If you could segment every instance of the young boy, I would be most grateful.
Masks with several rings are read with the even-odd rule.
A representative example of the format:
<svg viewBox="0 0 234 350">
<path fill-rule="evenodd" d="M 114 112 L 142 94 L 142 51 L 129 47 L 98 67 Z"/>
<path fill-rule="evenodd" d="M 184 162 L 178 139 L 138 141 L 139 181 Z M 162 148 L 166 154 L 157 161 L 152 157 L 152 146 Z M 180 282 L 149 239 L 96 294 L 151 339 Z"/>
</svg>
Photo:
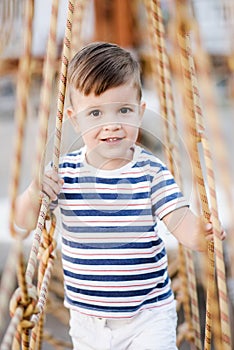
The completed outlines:
<svg viewBox="0 0 234 350">
<path fill-rule="evenodd" d="M 212 226 L 207 224 L 204 236 L 200 232 L 200 220 L 188 209 L 188 204 L 167 168 L 159 159 L 136 144 L 138 133 L 145 107 L 145 103 L 141 101 L 140 71 L 138 64 L 131 54 L 118 46 L 110 43 L 92 43 L 80 50 L 70 62 L 68 74 L 68 81 L 70 104 L 67 113 L 76 131 L 81 133 L 85 146 L 79 150 L 61 157 L 59 175 L 52 170 L 46 171 L 42 185 L 42 191 L 52 199 L 51 208 L 59 206 L 62 219 L 62 254 L 65 288 L 65 305 L 71 310 L 70 331 L 75 350 L 93 350 L 172 350 L 176 349 L 176 326 L 177 320 L 174 297 L 171 288 L 167 268 L 167 257 L 164 244 L 158 233 L 157 221 L 162 220 L 174 236 L 184 245 L 195 250 L 204 250 L 204 241 L 212 238 Z M 36 219 L 39 209 L 35 184 L 33 180 L 27 190 L 18 198 L 16 224 L 29 229 L 34 229 L 37 220 L 29 222 L 26 215 L 30 207 L 34 208 Z"/>
</svg>

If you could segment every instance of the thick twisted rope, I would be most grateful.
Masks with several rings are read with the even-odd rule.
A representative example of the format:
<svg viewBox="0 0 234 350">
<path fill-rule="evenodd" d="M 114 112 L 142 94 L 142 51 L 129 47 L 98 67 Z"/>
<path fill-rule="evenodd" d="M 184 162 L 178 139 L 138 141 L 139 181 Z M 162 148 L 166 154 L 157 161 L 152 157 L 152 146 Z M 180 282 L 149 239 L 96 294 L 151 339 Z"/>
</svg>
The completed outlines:
<svg viewBox="0 0 234 350">
<path fill-rule="evenodd" d="M 232 188 L 233 180 L 230 169 L 227 149 L 225 145 L 224 138 L 221 131 L 221 126 L 219 120 L 219 115 L 215 99 L 214 85 L 211 80 L 209 73 L 211 70 L 210 61 L 201 45 L 201 40 L 197 36 L 196 41 L 197 53 L 194 58 L 200 83 L 205 114 L 208 116 L 206 120 L 207 127 L 213 140 L 215 140 L 216 146 L 216 151 L 214 157 L 214 161 L 217 165 L 217 169 L 222 171 L 219 178 L 219 181 L 226 197 L 226 205 L 225 209 L 230 219 L 231 223 L 230 234 L 227 238 L 231 247 L 234 248 L 234 225 L 233 221 L 234 203 L 233 197 L 230 188 Z M 234 278 L 234 255 L 233 248 L 228 251 L 230 258 L 230 269 L 232 277 Z M 200 127 L 202 130 L 202 125 Z M 202 124 L 201 120 L 200 124 Z"/>
<path fill-rule="evenodd" d="M 81 34 L 82 30 L 82 26 L 84 15 L 85 9 L 87 4 L 87 0 L 78 0 L 80 1 L 75 1 L 74 8 L 73 22 L 72 29 L 72 33 L 71 52 L 71 56 L 72 58 L 81 47 L 82 45 L 82 36 Z"/>
<path fill-rule="evenodd" d="M 197 102 L 197 96 L 194 92 L 192 81 L 193 77 L 190 68 L 189 54 L 186 50 L 186 34 L 191 28 L 191 18 L 187 15 L 186 1 L 177 1 L 177 8 L 176 31 L 178 34 L 178 41 L 181 59 L 182 70 L 184 78 L 184 86 L 182 90 L 182 94 L 185 98 L 185 120 L 189 120 L 186 124 L 187 130 L 187 140 L 191 158 L 194 169 L 194 182 L 197 184 L 201 201 L 203 216 L 207 222 L 210 220 L 210 212 L 203 176 L 198 149 L 198 142 L 200 142 L 200 138 L 197 130 L 196 119 L 196 114 L 199 110 Z M 215 325 L 219 325 L 219 319 L 215 302 L 217 298 L 215 298 L 214 271 L 213 245 L 210 243 L 208 249 L 209 260 L 208 267 L 207 296 L 206 325 L 206 333 L 205 340 L 206 346 L 210 346 L 211 342 L 212 316 L 216 319 Z M 217 335 L 220 328 L 217 326 L 215 334 Z M 211 300 L 213 299 L 212 311 L 211 308 Z M 221 337 L 217 336 L 218 340 Z"/>
<path fill-rule="evenodd" d="M 56 221 L 54 215 L 52 215 L 50 227 L 50 231 L 45 228 L 43 230 L 43 237 L 39 251 L 38 257 L 39 261 L 38 272 L 38 279 L 37 289 L 39 294 L 39 298 L 37 306 L 39 313 L 32 316 L 32 322 L 38 326 L 32 330 L 32 334 L 30 344 L 30 350 L 35 349 L 37 344 L 42 342 L 43 324 L 44 318 L 44 314 L 48 292 L 49 284 L 54 263 L 54 251 L 56 247 L 56 242 L 54 238 L 55 225 Z"/>
<path fill-rule="evenodd" d="M 12 163 L 13 164 L 12 171 L 13 176 L 12 176 L 10 196 L 10 230 L 13 237 L 15 237 L 17 234 L 14 227 L 16 196 L 17 198 L 19 183 L 22 157 L 24 134 L 26 120 L 27 114 L 27 106 L 29 89 L 30 79 L 31 46 L 32 44 L 32 32 L 33 10 L 33 0 L 27 0 L 25 3 L 25 19 L 24 42 L 24 51 L 22 56 L 19 62 L 19 70 L 17 82 L 16 93 L 15 119 L 16 125 L 15 147 L 14 155 Z"/>
<path fill-rule="evenodd" d="M 74 1 L 69 1 L 68 9 L 67 24 L 65 34 L 63 54 L 62 60 L 62 64 L 61 75 L 59 87 L 59 94 L 58 111 L 57 115 L 59 120 L 56 124 L 56 138 L 54 147 L 55 151 L 54 152 L 56 155 L 54 163 L 58 163 L 59 159 L 60 146 L 61 140 L 61 131 L 63 114 L 66 77 L 67 68 L 68 64 L 69 50 L 71 38 L 71 29 L 72 17 L 74 6 Z M 35 235 L 34 244 L 31 251 L 26 272 L 26 281 L 28 286 L 31 282 L 35 271 L 36 266 L 36 262 L 40 241 L 41 233 L 43 229 L 46 215 L 48 208 L 49 204 L 49 200 L 46 195 L 43 199 L 39 215 L 38 222 Z M 9 344 L 11 344 L 12 337 L 15 333 L 17 326 L 22 319 L 23 315 L 21 308 L 17 307 L 13 316 L 9 327 L 3 340 L 1 350 L 9 349 Z M 38 307 L 41 313 L 45 304 L 48 290 L 48 283 L 52 267 L 51 261 L 50 261 L 43 280 L 42 286 L 39 297 Z M 34 313 L 33 322 L 37 322 L 39 316 Z M 28 339 L 25 341 L 28 342 Z"/>
<path fill-rule="evenodd" d="M 152 31 L 151 35 L 152 40 L 152 44 L 157 54 L 157 68 L 158 74 L 154 74 L 157 78 L 159 87 L 161 113 L 163 117 L 164 125 L 164 138 L 167 146 L 166 155 L 167 163 L 172 174 L 176 177 L 175 170 L 175 164 L 178 164 L 178 147 L 176 138 L 177 132 L 174 104 L 168 58 L 166 53 L 165 42 L 164 38 L 165 34 L 161 10 L 159 1 L 151 1 L 151 8 L 146 1 L 149 17 L 151 14 L 151 25 Z M 184 297 L 182 301 L 183 303 L 185 318 L 187 325 L 186 329 L 192 330 L 194 327 L 195 335 L 191 337 L 191 332 L 184 332 L 182 337 L 178 337 L 180 343 L 185 338 L 191 342 L 191 341 L 195 342 L 197 349 L 201 349 L 198 304 L 196 289 L 196 281 L 194 277 L 195 273 L 192 257 L 192 254 L 186 254 L 186 248 L 180 247 L 181 254 L 179 254 L 180 262 L 180 277 L 182 281 L 182 294 Z M 193 277 L 187 278 L 186 265 L 183 260 L 183 255 L 186 255 L 186 259 L 189 266 L 189 271 L 191 275 L 193 272 Z M 189 284 L 192 303 L 192 319 L 189 301 L 188 283 Z M 174 164 L 173 160 L 172 152 L 177 160 Z M 177 182 L 181 184 L 181 177 L 177 177 Z M 156 67 L 152 69 L 156 72 Z"/>
<path fill-rule="evenodd" d="M 36 162 L 36 166 L 38 177 L 36 177 L 38 186 L 38 193 L 39 191 L 39 181 L 41 172 L 40 171 L 42 164 L 42 158 L 47 137 L 47 130 L 49 115 L 49 107 L 51 95 L 54 72 L 57 45 L 56 44 L 56 33 L 57 21 L 58 5 L 57 1 L 54 1 L 52 7 L 51 23 L 47 51 L 46 62 L 44 66 L 43 79 L 43 85 L 41 95 L 41 100 L 39 114 L 39 133 L 37 149 Z M 31 284 L 34 273 L 29 274 L 31 278 L 27 278 L 28 276 L 26 272 L 27 283 L 24 279 L 21 285 L 21 292 L 26 293 L 27 288 L 27 284 Z M 35 241 L 38 243 L 41 235 L 36 232 L 33 243 L 32 250 L 36 256 Z M 27 340 L 23 338 L 23 344 L 29 344 L 29 334 Z M 29 267 L 32 262 L 32 253 L 29 260 Z M 36 266 L 37 262 L 35 256 L 35 260 L 33 262 L 33 266 Z M 25 273 L 21 271 L 22 275 Z M 24 331 L 28 333 L 27 329 Z M 23 277 L 21 275 L 21 280 Z M 14 343 L 16 344 L 16 340 Z"/>
<path fill-rule="evenodd" d="M 228 324 L 229 320 L 228 314 L 227 297 L 225 277 L 224 262 L 223 256 L 222 243 L 219 237 L 221 229 L 218 217 L 217 202 L 215 189 L 215 185 L 211 155 L 207 140 L 203 134 L 201 138 L 204 150 L 204 155 L 207 179 L 209 189 L 211 208 L 211 218 L 209 214 L 208 203 L 205 192 L 205 188 L 201 189 L 201 199 L 205 209 L 204 217 L 208 220 L 211 220 L 213 224 L 214 234 L 214 243 L 217 273 L 217 277 L 219 290 L 219 304 L 221 315 L 222 341 L 222 349 L 230 349 L 230 329 Z M 198 93 L 198 89 L 194 81 L 195 74 L 193 61 L 189 44 L 188 30 L 187 23 L 182 22 L 180 27 L 179 42 L 181 50 L 181 58 L 184 75 L 185 84 L 188 90 L 186 103 L 188 112 L 190 113 L 190 131 L 193 135 L 193 139 L 198 138 L 196 120 L 196 114 L 191 108 L 191 102 Z M 212 257 L 212 243 L 209 246 L 209 256 L 211 265 L 214 265 L 214 257 Z M 210 346 L 210 337 L 206 339 L 206 345 L 208 349 Z M 196 147 L 196 142 L 194 142 L 194 152 Z M 192 104 L 193 110 L 196 102 Z M 211 324 L 209 324 L 209 334 L 210 332 Z M 198 186 L 200 180 L 198 176 Z M 204 130 L 203 126 L 200 130 Z M 210 310 L 207 311 L 210 315 Z M 196 109 L 197 111 L 201 109 Z"/>
<path fill-rule="evenodd" d="M 64 103 L 64 99 L 66 84 L 66 77 L 69 58 L 69 51 L 71 36 L 71 27 L 72 19 L 74 4 L 74 0 L 69 2 L 67 20 L 67 24 L 65 34 L 63 52 L 62 59 L 61 72 L 59 86 L 59 90 L 58 105 L 55 136 L 54 145 L 54 161 L 53 163 L 56 170 L 58 170 L 58 166 L 60 150 L 61 140 L 61 134 L 63 117 Z M 35 263 L 37 259 L 38 250 L 39 250 L 40 239 L 35 239 L 35 244 L 31 252 L 26 273 L 26 275 L 29 281 L 33 278 L 35 270 Z M 49 198 L 46 196 L 44 196 L 41 207 L 35 237 L 41 237 L 48 208 L 49 204 Z"/>
<path fill-rule="evenodd" d="M 61 132 L 62 128 L 63 116 L 65 96 L 67 77 L 67 69 L 69 61 L 70 55 L 71 38 L 72 24 L 72 17 L 74 10 L 74 4 L 75 0 L 72 1 L 70 0 L 68 6 L 68 14 L 63 49 L 62 62 L 60 75 L 59 90 L 58 102 L 57 107 L 57 114 L 55 130 L 54 144 L 53 163 L 53 167 L 55 171 L 58 171 L 59 159 L 61 144 Z"/>
<path fill-rule="evenodd" d="M 1 54 L 8 45 L 11 38 L 12 32 L 13 27 L 14 29 L 14 21 L 17 15 L 17 4 L 18 0 L 4 0 L 0 2 L 0 24 L 1 28 L 0 35 L 0 54 Z"/>
<path fill-rule="evenodd" d="M 50 111 L 50 106 L 52 94 L 52 87 L 54 78 L 57 56 L 57 49 L 56 36 L 58 13 L 58 1 L 53 0 L 52 5 L 50 27 L 45 62 L 43 72 L 43 83 L 41 93 L 39 115 L 39 128 L 36 158 L 35 176 L 39 193 L 41 180 L 43 175 L 44 167 L 44 155 L 47 139 L 48 123 Z M 43 329 L 43 324 L 44 316 L 43 318 L 44 305 L 47 295 L 47 291 L 46 287 L 48 286 L 52 268 L 53 252 L 56 246 L 55 242 L 53 239 L 54 225 L 52 222 L 49 235 L 52 231 L 52 235 L 47 241 L 51 238 L 53 243 L 53 248 L 47 255 L 47 259 L 43 261 L 40 260 L 38 269 L 39 273 L 38 280 L 38 286 L 39 300 L 38 305 L 40 312 L 40 316 L 32 319 L 36 325 L 32 332 L 30 343 L 30 349 L 35 349 L 36 345 L 39 346 L 43 340 L 41 340 Z M 32 249 L 33 255 L 37 251 L 39 240 L 36 238 L 33 243 Z M 46 231 L 44 227 L 41 232 L 41 227 L 40 225 L 40 231 L 36 230 L 35 237 L 41 238 L 41 233 Z M 37 258 L 35 254 L 33 257 L 31 253 L 29 261 Z M 45 240 L 43 234 L 41 246 Z M 45 273 L 48 267 L 48 277 Z M 30 272 L 30 276 L 32 276 L 34 272 Z M 33 265 L 37 262 L 35 259 Z M 36 242 L 36 250 L 34 249 Z M 27 267 L 31 266 L 29 263 Z M 45 226 L 42 221 L 43 226 Z M 27 271 L 29 274 L 29 269 Z M 41 305 L 42 302 L 43 308 Z"/>
<path fill-rule="evenodd" d="M 160 111 L 163 119 L 164 131 L 164 140 L 167 147 L 165 147 L 165 152 L 169 167 L 173 169 L 172 148 L 170 134 L 169 124 L 171 119 L 174 114 L 174 107 L 173 98 L 170 87 L 171 83 L 170 73 L 168 65 L 168 61 L 165 48 L 164 37 L 164 30 L 160 5 L 159 1 L 153 0 L 146 4 L 148 12 L 151 29 L 151 36 L 152 46 L 155 52 L 156 56 L 156 60 L 152 60 L 152 64 L 156 64 L 156 68 L 153 68 L 154 72 L 155 72 L 154 77 L 157 81 L 159 93 L 160 105 Z M 168 102 L 170 99 L 170 107 L 169 109 Z"/>
<path fill-rule="evenodd" d="M 201 166 L 198 149 L 197 147 L 200 140 L 198 136 L 194 111 L 194 100 L 193 89 L 191 81 L 192 77 L 191 77 L 188 64 L 188 56 L 185 49 L 184 42 L 186 36 L 179 34 L 178 39 L 181 50 L 181 58 L 184 75 L 185 88 L 184 89 L 185 102 L 186 106 L 185 115 L 189 122 L 187 123 L 188 143 L 191 158 L 194 168 L 195 183 L 197 183 L 198 188 L 201 199 L 201 203 L 202 207 L 203 215 L 207 222 L 211 221 L 210 220 L 210 212 L 205 187 Z M 210 243 L 208 250 L 209 260 L 208 269 L 207 294 L 207 307 L 206 334 L 206 345 L 211 344 L 212 315 L 211 305 L 211 301 L 214 296 L 214 264 L 212 250 L 212 243 Z M 218 318 L 216 314 L 215 319 L 218 323 Z M 215 297 L 212 302 L 215 303 Z"/>
<path fill-rule="evenodd" d="M 17 82 L 16 97 L 15 119 L 16 125 L 16 139 L 12 173 L 13 175 L 11 187 L 10 198 L 10 232 L 15 238 L 17 235 L 14 227 L 15 209 L 15 205 L 19 184 L 19 177 L 22 159 L 22 154 L 24 134 L 25 125 L 27 114 L 27 105 L 29 89 L 30 79 L 31 46 L 32 44 L 32 31 L 33 9 L 33 0 L 28 0 L 25 4 L 25 21 L 24 44 L 24 51 L 19 63 L 19 74 Z M 22 307 L 16 315 L 15 320 L 11 321 L 13 325 L 16 326 L 16 320 L 20 321 L 19 317 L 24 315 Z M 22 268 L 20 269 L 18 278 L 21 284 L 24 284 Z M 23 287 L 23 301 L 24 303 L 28 296 Z M 21 250 L 20 237 L 18 237 L 19 239 L 18 243 L 19 251 Z M 6 342 L 9 343 L 9 336 L 5 335 Z M 21 257 L 23 253 L 19 252 L 19 257 Z"/>
<path fill-rule="evenodd" d="M 8 254 L 7 261 L 3 269 L 1 277 L 0 286 L 0 316 L 1 314 L 0 321 L 0 338 L 2 338 L 2 333 L 4 329 L 6 322 L 7 316 L 9 311 L 8 308 L 10 297 L 15 289 L 16 273 L 15 265 L 11 262 L 19 260 L 18 259 L 18 244 L 14 244 L 11 248 L 10 252 Z"/>
<path fill-rule="evenodd" d="M 210 196 L 211 214 L 211 218 L 214 230 L 214 251 L 217 274 L 218 291 L 220 312 L 220 317 L 222 333 L 222 343 L 223 349 L 230 349 L 231 345 L 229 316 L 228 311 L 228 306 L 226 282 L 224 259 L 222 242 L 219 235 L 222 229 L 220 225 L 215 187 L 215 179 L 213 169 L 213 162 L 208 139 L 202 131 L 201 136 L 201 141 L 204 151 L 204 158 L 206 167 L 207 181 Z M 213 112 L 215 109 L 215 102 L 212 96 L 212 91 L 207 66 L 205 62 L 208 64 L 209 60 L 207 59 L 202 62 L 198 63 L 199 67 L 203 66 L 202 73 L 204 73 L 204 77 L 207 81 L 207 83 L 203 85 L 203 89 L 208 90 L 205 94 L 206 98 L 208 120 L 210 120 L 210 116 L 212 116 L 212 122 L 213 128 L 216 132 L 213 136 L 217 135 L 216 141 L 221 140 L 220 133 L 218 130 L 217 119 L 218 121 L 217 115 Z M 197 108 L 198 113 L 197 121 L 199 130 L 204 130 L 204 123 L 202 113 L 199 113 L 202 108 Z M 193 74 L 193 89 L 198 101 L 199 101 L 198 87 L 195 74 Z M 194 65 L 191 54 L 190 55 L 190 69 L 192 73 L 195 72 Z M 225 154 L 224 150 L 219 141 L 220 149 L 217 147 L 219 153 Z M 187 39 L 187 53 L 191 52 L 189 41 Z M 199 103 L 196 104 L 200 107 Z M 206 75 L 205 72 L 205 67 L 206 69 Z"/>
<path fill-rule="evenodd" d="M 38 189 L 38 193 L 41 187 L 40 185 L 44 171 L 44 157 L 46 144 L 47 140 L 48 124 L 50 113 L 50 109 L 52 96 L 54 76 L 55 75 L 57 59 L 57 42 L 56 37 L 58 14 L 58 6 L 59 4 L 57 0 L 53 0 L 52 4 L 50 26 L 47 47 L 45 61 L 43 68 L 43 84 L 41 89 L 40 102 L 40 106 L 38 115 L 39 123 L 39 130 L 37 139 L 36 154 L 34 177 L 37 181 Z"/>
</svg>

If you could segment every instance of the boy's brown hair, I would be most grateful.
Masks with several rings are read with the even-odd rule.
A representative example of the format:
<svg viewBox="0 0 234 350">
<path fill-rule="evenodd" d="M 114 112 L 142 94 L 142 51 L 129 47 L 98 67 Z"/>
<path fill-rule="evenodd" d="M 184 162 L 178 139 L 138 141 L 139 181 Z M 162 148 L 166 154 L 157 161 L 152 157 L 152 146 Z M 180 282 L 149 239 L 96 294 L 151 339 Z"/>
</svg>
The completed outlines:
<svg viewBox="0 0 234 350">
<path fill-rule="evenodd" d="M 94 42 L 81 49 L 73 58 L 69 63 L 68 72 L 68 82 L 70 86 L 87 95 L 93 93 L 98 96 L 107 90 L 124 84 L 131 80 L 133 81 L 134 87 L 136 87 L 139 99 L 141 99 L 142 91 L 141 93 L 140 67 L 136 59 L 129 52 L 115 44 L 103 42 Z"/>
</svg>

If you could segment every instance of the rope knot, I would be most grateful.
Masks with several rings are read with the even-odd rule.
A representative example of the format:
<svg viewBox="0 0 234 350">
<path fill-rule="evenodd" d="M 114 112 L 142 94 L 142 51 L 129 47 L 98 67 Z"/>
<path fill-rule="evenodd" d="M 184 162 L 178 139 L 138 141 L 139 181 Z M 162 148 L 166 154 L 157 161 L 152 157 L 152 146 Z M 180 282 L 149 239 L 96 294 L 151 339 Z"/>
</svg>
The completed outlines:
<svg viewBox="0 0 234 350">
<path fill-rule="evenodd" d="M 23 329 L 30 329 L 34 327 L 35 325 L 34 323 L 30 321 L 32 315 L 40 313 L 39 312 L 39 310 L 37 306 L 38 296 L 36 287 L 33 285 L 28 285 L 27 287 L 27 291 L 26 296 L 24 296 L 21 290 L 21 288 L 17 288 L 12 297 L 10 301 L 10 307 L 9 305 L 10 313 L 11 317 L 13 317 L 17 309 L 20 308 L 23 310 L 23 315 L 21 321 L 19 322 L 19 326 Z"/>
<path fill-rule="evenodd" d="M 48 262 L 49 257 L 50 258 L 54 258 L 53 254 L 52 254 L 56 247 L 56 240 L 53 238 L 56 225 L 56 218 L 54 214 L 49 212 L 47 212 L 47 213 L 44 226 L 42 233 L 43 238 L 39 249 L 39 259 L 41 259 L 44 263 Z M 46 221 L 50 221 L 50 226 L 48 230 L 46 226 Z"/>
</svg>

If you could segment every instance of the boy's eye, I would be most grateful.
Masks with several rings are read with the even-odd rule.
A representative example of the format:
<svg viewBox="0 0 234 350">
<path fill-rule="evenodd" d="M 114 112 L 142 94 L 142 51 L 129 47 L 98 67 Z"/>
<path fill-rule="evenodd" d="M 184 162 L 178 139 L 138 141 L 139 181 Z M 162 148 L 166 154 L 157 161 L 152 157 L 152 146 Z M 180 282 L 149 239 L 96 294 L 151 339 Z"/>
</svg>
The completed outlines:
<svg viewBox="0 0 234 350">
<path fill-rule="evenodd" d="M 122 114 L 126 114 L 130 112 L 131 111 L 130 108 L 126 107 L 122 107 L 120 110 L 121 115 Z"/>
<path fill-rule="evenodd" d="M 97 117 L 99 117 L 101 114 L 100 110 L 94 110 L 90 112 L 90 116 Z"/>
</svg>

